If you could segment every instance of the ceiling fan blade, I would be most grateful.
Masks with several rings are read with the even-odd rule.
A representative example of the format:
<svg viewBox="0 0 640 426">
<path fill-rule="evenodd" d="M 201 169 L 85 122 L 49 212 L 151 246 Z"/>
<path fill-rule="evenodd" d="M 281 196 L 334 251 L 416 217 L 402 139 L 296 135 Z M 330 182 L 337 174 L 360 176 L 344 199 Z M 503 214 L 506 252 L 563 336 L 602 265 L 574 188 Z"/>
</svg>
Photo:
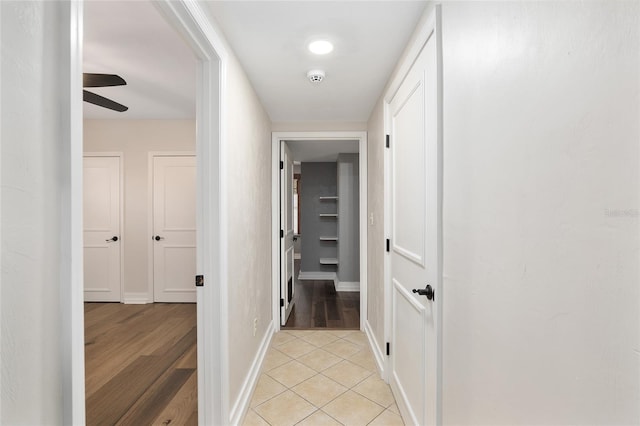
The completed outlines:
<svg viewBox="0 0 640 426">
<path fill-rule="evenodd" d="M 83 87 L 97 87 L 120 86 L 127 84 L 125 80 L 119 76 L 114 74 L 105 74 L 87 73 L 83 73 Z"/>
<path fill-rule="evenodd" d="M 120 112 L 128 111 L 128 107 L 125 106 L 109 99 L 91 92 L 83 90 L 83 100 L 90 103 L 109 109 Z"/>
</svg>

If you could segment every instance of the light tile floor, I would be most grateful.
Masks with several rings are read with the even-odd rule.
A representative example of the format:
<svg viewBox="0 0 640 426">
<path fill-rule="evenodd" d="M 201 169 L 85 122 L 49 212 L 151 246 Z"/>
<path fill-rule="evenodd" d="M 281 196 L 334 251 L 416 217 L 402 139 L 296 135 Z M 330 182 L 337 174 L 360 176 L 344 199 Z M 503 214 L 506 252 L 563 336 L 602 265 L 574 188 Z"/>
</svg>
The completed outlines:
<svg viewBox="0 0 640 426">
<path fill-rule="evenodd" d="M 253 395 L 249 410 L 244 420 L 244 426 L 265 425 L 278 426 L 301 425 L 313 426 L 334 425 L 355 426 L 359 425 L 388 426 L 404 425 L 389 386 L 380 378 L 365 335 L 361 331 L 338 330 L 325 331 L 283 330 L 275 335 L 263 365 L 263 370 Z"/>
</svg>

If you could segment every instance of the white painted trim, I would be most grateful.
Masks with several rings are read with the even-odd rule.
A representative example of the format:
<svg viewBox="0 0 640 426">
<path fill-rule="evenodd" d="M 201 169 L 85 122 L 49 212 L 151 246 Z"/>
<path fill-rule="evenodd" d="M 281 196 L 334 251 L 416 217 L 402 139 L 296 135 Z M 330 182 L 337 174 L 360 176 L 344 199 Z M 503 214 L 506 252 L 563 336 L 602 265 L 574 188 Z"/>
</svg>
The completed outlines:
<svg viewBox="0 0 640 426">
<path fill-rule="evenodd" d="M 359 216 L 360 230 L 360 329 L 364 330 L 367 313 L 367 253 L 368 249 L 367 242 L 367 180 L 368 176 L 367 169 L 367 132 L 357 131 L 328 131 L 324 132 L 272 132 L 272 139 L 272 306 L 274 322 L 276 326 L 276 332 L 280 330 L 280 309 L 279 300 L 280 284 L 279 280 L 280 272 L 280 250 L 279 246 L 280 240 L 279 234 L 280 230 L 279 219 L 280 215 L 279 188 L 279 154 L 281 141 L 292 140 L 304 142 L 320 141 L 325 140 L 357 140 L 359 144 L 359 173 L 360 193 L 359 206 L 360 212 Z"/>
<path fill-rule="evenodd" d="M 384 112 L 384 129 L 386 135 L 391 134 L 391 124 L 390 103 L 430 37 L 435 35 L 437 39 L 436 43 L 437 49 L 438 109 L 437 113 L 439 165 L 438 176 L 439 181 L 438 196 L 438 201 L 440 208 L 438 222 L 438 270 L 436 274 L 439 282 L 434 285 L 440 295 L 435 301 L 437 305 L 436 329 L 438 352 L 437 368 L 436 425 L 442 425 L 443 393 L 442 368 L 442 347 L 443 343 L 442 328 L 442 263 L 443 259 L 442 242 L 442 204 L 443 196 L 442 192 L 443 166 L 443 94 L 442 43 L 441 4 L 436 4 L 432 8 L 428 8 L 418 24 L 413 40 L 406 50 L 406 57 L 400 65 L 385 93 L 383 106 Z M 392 342 L 393 316 L 392 304 L 393 294 L 391 263 L 391 253 L 385 252 L 384 265 L 384 289 L 385 341 Z M 392 238 L 391 203 L 391 191 L 390 180 L 391 172 L 390 154 L 389 150 L 385 148 L 384 161 L 384 232 L 387 238 Z M 392 387 L 395 391 L 399 391 L 391 377 L 392 371 L 390 358 L 386 357 L 384 378 Z M 401 401 L 397 401 L 400 410 L 404 413 L 408 412 L 408 407 Z"/>
<path fill-rule="evenodd" d="M 0 343 L 2 340 L 2 329 L 3 331 L 2 322 L 2 303 L 0 303 Z M 2 102 L 0 102 L 0 129 L 2 129 Z M 2 203 L 2 197 L 0 191 L 0 224 L 2 223 L 1 219 Z M 0 374 L 0 391 L 5 388 L 2 385 L 2 374 Z M 2 187 L 1 176 L 2 176 L 1 169 L 2 169 L 0 160 L 0 187 Z M 3 366 L 2 359 L 2 352 L 0 349 L 0 366 Z M 0 79 L 0 99 L 2 99 L 2 85 Z M 2 419 L 2 404 L 0 400 L 0 419 Z M 0 271 L 3 271 L 2 264 L 2 256 L 0 256 Z M 2 236 L 2 226 L 0 226 L 0 241 L 3 241 Z M 2 289 L 2 275 L 4 274 L 0 274 L 0 289 Z M 2 9 L 0 6 L 0 24 L 2 21 Z M 0 46 L 2 46 L 2 31 L 0 31 Z M 2 132 L 0 132 L 0 147 L 2 147 Z"/>
<path fill-rule="evenodd" d="M 399 394 L 399 398 L 394 398 L 399 411 L 404 422 L 415 425 L 419 425 L 419 423 L 413 412 L 410 409 L 406 402 L 409 398 L 401 387 L 397 385 L 399 381 L 392 371 L 389 371 L 388 375 L 394 375 L 391 379 L 389 385 L 393 392 L 394 396 Z"/>
<path fill-rule="evenodd" d="M 255 390 L 260 374 L 263 362 L 268 350 L 275 331 L 273 321 L 271 321 L 268 326 L 257 353 L 246 377 L 241 387 L 238 397 L 232 407 L 230 414 L 230 425 L 238 425 L 242 424 L 247 411 L 249 408 L 251 399 Z"/>
<path fill-rule="evenodd" d="M 131 292 L 123 294 L 123 304 L 148 304 L 153 303 L 153 299 L 149 298 L 147 293 L 142 292 L 142 293 Z"/>
<path fill-rule="evenodd" d="M 82 95 L 83 25 L 83 2 L 74 0 L 60 5 L 66 9 L 62 19 L 68 19 L 69 33 L 60 35 L 64 38 L 59 40 L 61 47 L 68 43 L 68 57 L 65 47 L 61 51 L 61 75 L 68 75 L 68 96 L 60 100 L 62 106 L 68 101 L 68 112 L 63 106 L 60 111 L 61 125 L 63 136 L 69 143 L 60 142 L 64 147 L 60 154 L 61 176 L 59 187 L 62 194 L 60 201 L 60 282 L 61 334 L 60 339 L 62 355 L 62 423 L 76 425 L 85 424 L 84 302 L 83 243 L 83 104 Z"/>
<path fill-rule="evenodd" d="M 380 377 L 384 379 L 386 371 L 385 370 L 385 362 L 386 356 L 384 355 L 382 347 L 380 346 L 375 337 L 375 334 L 367 318 L 365 324 L 364 331 L 368 339 L 370 347 L 374 356 L 375 361 L 380 375 Z"/>
<path fill-rule="evenodd" d="M 366 132 L 363 132 L 362 138 L 359 141 L 359 208 L 360 218 L 359 223 L 360 227 L 359 231 L 360 241 L 360 263 L 359 267 L 360 271 L 360 330 L 364 330 L 365 324 L 368 317 L 368 283 L 367 279 L 368 269 L 368 154 L 368 141 Z"/>
<path fill-rule="evenodd" d="M 279 187 L 280 173 L 279 163 L 280 159 L 280 139 L 276 138 L 272 132 L 272 188 L 271 192 L 272 198 L 272 211 L 271 215 L 272 221 L 272 239 L 272 302 L 272 320 L 275 325 L 275 333 L 280 330 L 281 315 L 280 298 L 280 271 L 281 267 L 280 262 L 280 185 Z"/>
<path fill-rule="evenodd" d="M 119 214 L 120 226 L 119 237 L 121 241 L 120 246 L 120 302 L 124 302 L 125 288 L 124 261 L 125 257 L 125 250 L 122 236 L 124 232 L 124 204 L 125 196 L 124 191 L 125 187 L 124 182 L 124 160 L 123 162 L 124 153 L 119 151 L 117 152 L 84 152 L 82 157 L 109 157 L 118 157 L 119 161 L 119 191 L 120 205 Z M 83 243 L 83 251 L 84 249 L 84 241 Z M 83 237 L 84 235 L 84 228 L 83 230 Z M 84 294 L 84 287 L 83 289 L 83 296 Z"/>
<path fill-rule="evenodd" d="M 329 280 L 333 281 L 337 279 L 337 276 L 335 272 L 331 272 L 311 271 L 304 272 L 300 271 L 298 276 L 298 280 Z"/>
<path fill-rule="evenodd" d="M 191 157 L 196 156 L 197 162 L 197 152 L 189 151 L 149 151 L 147 154 L 147 170 L 148 174 L 147 179 L 147 265 L 147 298 L 151 303 L 155 303 L 154 282 L 155 284 L 154 269 L 154 250 L 155 248 L 153 239 L 154 235 L 154 206 L 153 202 L 154 178 L 154 157 L 170 157 L 187 156 Z M 198 238 L 196 244 L 196 251 L 198 250 L 197 246 Z M 201 196 L 198 192 L 197 197 Z"/>
<path fill-rule="evenodd" d="M 360 287 L 360 282 L 349 282 L 336 280 L 334 283 L 336 292 L 360 292 L 361 286 Z"/>
<path fill-rule="evenodd" d="M 384 300 L 383 304 L 384 320 L 384 338 L 385 342 L 390 342 L 392 337 L 392 290 L 391 281 L 392 277 L 391 264 L 391 251 L 384 251 L 383 268 L 383 289 Z M 392 225 L 391 216 L 392 212 L 391 203 L 391 187 L 390 183 L 391 169 L 391 164 L 390 149 L 384 148 L 384 191 L 383 200 L 384 222 L 384 231 L 385 239 L 392 239 L 391 230 Z M 385 101 L 383 105 L 384 123 L 384 135 L 391 135 L 391 126 L 390 101 Z M 385 357 L 383 361 L 385 365 L 383 379 L 389 384 L 391 378 L 389 372 L 391 370 L 389 357 Z"/>
<path fill-rule="evenodd" d="M 229 392 L 228 315 L 227 298 L 228 275 L 227 249 L 228 245 L 227 222 L 226 147 L 227 142 L 225 112 L 227 103 L 226 94 L 226 80 L 228 56 L 221 32 L 211 21 L 200 3 L 188 0 L 164 0 L 154 3 L 183 36 L 199 59 L 197 71 L 196 111 L 198 203 L 196 215 L 197 221 L 197 273 L 205 275 L 205 285 L 197 289 L 198 347 L 198 423 L 204 425 L 229 423 Z"/>
<path fill-rule="evenodd" d="M 201 4 L 188 0 L 160 0 L 153 3 L 166 19 L 180 33 L 199 59 L 196 109 L 198 178 L 197 235 L 197 272 L 206 276 L 206 285 L 198 290 L 197 316 L 198 328 L 198 422 L 203 425 L 228 423 L 229 417 L 228 391 L 227 268 L 226 166 L 224 161 L 226 138 L 225 124 L 227 52 L 219 30 L 213 26 Z M 63 173 L 61 184 L 68 193 L 61 200 L 61 288 L 62 336 L 63 424 L 85 424 L 83 271 L 82 266 L 82 100 L 81 96 L 82 72 L 83 1 L 75 0 L 68 3 L 70 53 L 69 58 L 69 114 L 68 157 L 62 152 L 61 164 L 69 166 Z M 66 119 L 66 111 L 62 110 L 62 119 Z"/>
<path fill-rule="evenodd" d="M 338 279 L 336 272 L 308 271 L 305 272 L 301 271 L 298 275 L 298 280 L 301 281 L 311 280 L 318 281 L 333 281 L 334 283 L 335 290 L 339 292 L 343 291 L 356 292 L 361 292 L 361 286 L 360 282 L 343 282 Z"/>
<path fill-rule="evenodd" d="M 385 93 L 385 102 L 390 103 L 392 98 L 397 92 L 408 73 L 418 57 L 424 45 L 433 31 L 435 26 L 435 21 L 440 19 L 441 11 L 441 5 L 437 4 L 435 7 L 437 17 L 432 16 L 434 9 L 428 7 L 415 30 L 411 44 L 405 50 L 405 58 L 398 68 L 394 78 L 389 85 Z"/>
</svg>

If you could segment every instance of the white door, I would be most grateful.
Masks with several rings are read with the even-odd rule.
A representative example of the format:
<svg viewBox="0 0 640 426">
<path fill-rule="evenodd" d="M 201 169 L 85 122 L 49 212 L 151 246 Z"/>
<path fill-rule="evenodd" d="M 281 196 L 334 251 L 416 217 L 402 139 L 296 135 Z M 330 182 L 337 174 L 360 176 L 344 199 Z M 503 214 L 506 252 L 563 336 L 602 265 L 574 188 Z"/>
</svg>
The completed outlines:
<svg viewBox="0 0 640 426">
<path fill-rule="evenodd" d="M 196 302 L 195 276 L 196 272 L 196 156 L 154 156 L 153 161 L 153 282 L 155 302 Z"/>
<path fill-rule="evenodd" d="M 439 189 L 441 184 L 439 129 L 438 57 L 437 40 L 434 30 L 390 104 L 391 124 L 390 150 L 391 180 L 391 273 L 392 315 L 390 364 L 391 368 L 390 383 L 406 424 L 433 425 L 439 423 L 439 384 L 438 374 L 440 335 L 440 260 L 441 198 Z M 435 293 L 435 299 L 413 292 L 414 288 L 424 290 L 428 284 Z"/>
<path fill-rule="evenodd" d="M 293 279 L 294 269 L 294 244 L 293 239 L 294 235 L 293 214 L 293 161 L 290 150 L 285 141 L 281 145 L 281 172 L 280 183 L 281 193 L 280 197 L 281 205 L 281 216 L 280 220 L 281 228 L 281 283 L 280 287 L 281 307 L 281 325 L 285 325 L 288 319 L 294 304 L 294 283 Z"/>
<path fill-rule="evenodd" d="M 84 230 L 83 234 L 84 260 L 84 300 L 90 302 L 121 302 L 121 231 L 120 161 L 120 157 L 114 156 L 85 156 L 84 160 L 83 189 L 83 216 Z"/>
</svg>

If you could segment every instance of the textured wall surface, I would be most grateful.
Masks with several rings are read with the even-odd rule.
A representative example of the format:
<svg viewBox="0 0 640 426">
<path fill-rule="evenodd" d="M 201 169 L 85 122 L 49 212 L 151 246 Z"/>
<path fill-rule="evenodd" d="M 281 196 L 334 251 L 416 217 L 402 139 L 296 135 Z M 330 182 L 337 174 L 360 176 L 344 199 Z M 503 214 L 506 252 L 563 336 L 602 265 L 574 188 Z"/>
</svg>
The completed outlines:
<svg viewBox="0 0 640 426">
<path fill-rule="evenodd" d="M 502 424 L 640 424 L 640 275 L 639 271 L 640 37 L 640 6 L 639 2 L 453 2 L 443 5 L 444 127 L 444 423 L 453 425 Z"/>
<path fill-rule="evenodd" d="M 65 113 L 58 110 L 66 85 L 56 83 L 60 71 L 65 69 L 57 62 L 66 52 L 59 50 L 58 37 L 65 34 L 63 7 L 56 3 L 44 2 L 1 2 L 1 33 L 2 47 L 1 74 L 2 98 L 0 151 L 2 208 L 1 215 L 2 241 L 1 257 L 2 271 L 1 318 L 1 425 L 22 425 L 63 424 L 63 359 L 60 306 L 61 272 L 60 235 L 63 188 L 62 153 L 67 142 L 63 138 Z"/>
<path fill-rule="evenodd" d="M 367 219 L 367 238 L 368 244 L 367 259 L 367 320 L 372 330 L 378 345 L 378 351 L 382 354 L 385 343 L 384 326 L 384 242 L 385 238 L 384 229 L 384 159 L 385 143 L 383 109 L 383 100 L 379 99 L 372 113 L 367 128 L 368 135 L 367 156 L 367 193 L 368 206 Z"/>
<path fill-rule="evenodd" d="M 447 2 L 442 9 L 444 106 L 444 262 L 443 301 L 444 322 L 443 421 L 450 425 L 640 424 L 640 263 L 640 206 L 640 3 L 614 2 Z M 382 219 L 384 119 L 381 99 L 368 120 L 369 215 L 374 214 L 374 225 L 369 224 L 369 322 L 378 340 L 384 336 L 382 261 Z"/>
<path fill-rule="evenodd" d="M 228 137 L 227 153 L 228 221 L 228 258 L 229 360 L 230 400 L 232 405 L 237 398 L 264 336 L 268 325 L 272 321 L 271 243 L 271 123 L 237 60 L 231 55 L 227 75 L 228 89 L 227 131 Z M 257 318 L 257 334 L 253 335 L 253 320 Z"/>
</svg>

